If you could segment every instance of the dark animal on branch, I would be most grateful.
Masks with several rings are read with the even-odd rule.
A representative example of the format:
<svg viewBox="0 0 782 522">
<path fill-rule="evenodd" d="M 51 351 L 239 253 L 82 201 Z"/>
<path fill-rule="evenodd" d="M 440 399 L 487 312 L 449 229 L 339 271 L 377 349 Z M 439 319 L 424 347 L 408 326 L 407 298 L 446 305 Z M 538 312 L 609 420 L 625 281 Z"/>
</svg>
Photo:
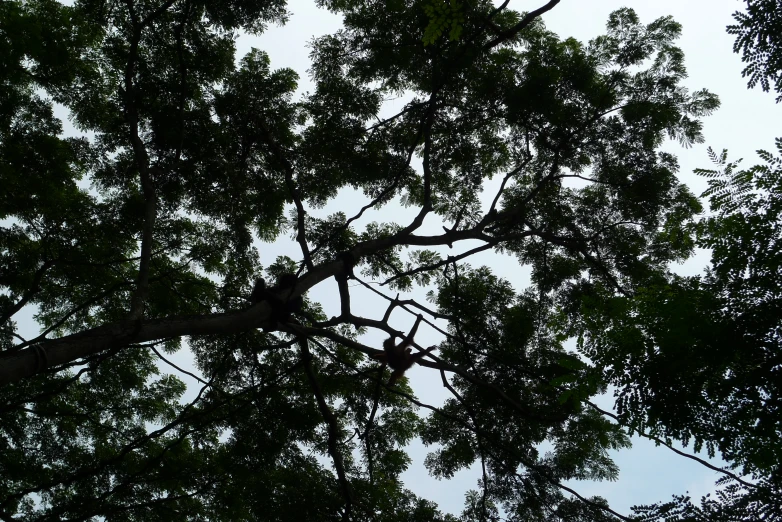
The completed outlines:
<svg viewBox="0 0 782 522">
<path fill-rule="evenodd" d="M 393 335 L 383 342 L 383 348 L 385 352 L 372 356 L 387 365 L 393 370 L 388 385 L 392 385 L 404 375 L 404 373 L 423 357 L 435 349 L 435 345 L 423 351 L 413 354 L 411 345 L 415 341 L 413 340 L 423 316 L 419 314 L 414 325 L 406 337 L 405 336 L 399 344 L 395 344 L 395 337 Z"/>
<path fill-rule="evenodd" d="M 272 309 L 272 317 L 275 323 L 287 323 L 291 314 L 301 312 L 303 305 L 303 300 L 302 296 L 289 297 L 285 299 L 277 295 L 278 290 L 289 289 L 291 292 L 296 282 L 296 275 L 287 273 L 280 276 L 277 286 L 270 289 L 266 287 L 265 279 L 261 278 L 256 279 L 254 287 L 250 297 L 250 304 L 254 305 L 263 301 L 268 301 Z"/>
</svg>

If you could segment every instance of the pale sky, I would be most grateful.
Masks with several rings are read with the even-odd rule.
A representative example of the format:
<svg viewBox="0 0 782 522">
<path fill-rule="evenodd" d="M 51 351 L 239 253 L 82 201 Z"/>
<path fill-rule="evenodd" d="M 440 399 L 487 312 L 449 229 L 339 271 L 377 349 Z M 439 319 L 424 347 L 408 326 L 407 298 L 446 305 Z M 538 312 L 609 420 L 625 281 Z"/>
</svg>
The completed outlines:
<svg viewBox="0 0 782 522">
<path fill-rule="evenodd" d="M 680 177 L 699 195 L 705 188 L 704 180 L 692 174 L 694 168 L 711 168 L 705 149 L 710 145 L 716 150 L 729 149 L 731 159 L 745 158 L 745 165 L 754 165 L 756 148 L 773 149 L 774 138 L 782 134 L 774 121 L 782 121 L 782 104 L 775 105 L 773 95 L 756 89 L 749 92 L 740 73 L 743 66 L 738 56 L 732 53 L 733 38 L 725 33 L 725 26 L 732 22 L 731 13 L 745 5 L 740 0 L 659 0 L 655 1 L 581 0 L 564 0 L 543 18 L 547 26 L 562 37 L 573 37 L 584 41 L 603 33 L 609 12 L 624 6 L 635 8 L 644 24 L 670 14 L 683 25 L 683 34 L 679 42 L 685 53 L 689 77 L 684 84 L 691 90 L 706 88 L 719 95 L 723 106 L 716 113 L 704 120 L 705 143 L 685 150 L 673 142 L 665 148 L 678 155 L 681 168 Z M 650 442 L 636 438 L 632 448 L 614 456 L 621 471 L 619 481 L 612 483 L 578 483 L 568 484 L 584 496 L 599 495 L 608 499 L 613 509 L 627 515 L 631 505 L 670 500 L 671 495 L 689 492 L 695 499 L 712 490 L 717 474 Z M 340 18 L 317 8 L 313 0 L 288 0 L 292 16 L 286 27 L 272 27 L 260 37 L 240 37 L 237 59 L 253 46 L 270 53 L 272 68 L 289 67 L 300 73 L 300 92 L 312 89 L 306 72 L 310 65 L 308 43 L 312 37 L 332 32 L 340 27 Z M 420 495 L 438 503 L 442 510 L 456 514 L 462 511 L 465 490 L 476 487 L 478 468 L 461 472 L 451 481 L 437 481 L 428 476 L 422 464 L 427 449 L 417 442 L 410 447 L 413 466 L 403 476 L 405 485 Z M 411 385 L 422 401 L 437 405 L 446 397 L 437 374 L 418 367 L 410 371 Z M 520 268 L 513 258 L 487 254 L 472 262 L 473 266 L 485 263 L 519 289 L 525 287 L 527 271 Z M 347 191 L 316 215 L 341 210 L 352 216 L 367 201 L 360 193 Z M 261 248 L 262 263 L 267 266 L 282 252 L 296 259 L 300 257 L 297 245 L 285 240 Z M 363 315 L 380 318 L 385 307 L 378 299 L 356 289 L 353 303 L 359 303 Z M 324 304 L 327 313 L 336 312 L 335 285 L 326 281 L 311 291 L 311 297 Z M 412 213 L 394 206 L 368 216 L 361 224 L 372 220 L 405 222 Z M 698 274 L 708 262 L 708 253 L 702 253 L 678 269 L 683 274 Z M 520 11 L 534 9 L 544 4 L 545 0 L 511 0 L 510 7 Z M 422 332 L 418 344 L 429 345 L 440 340 L 432 329 Z M 392 324 L 401 329 L 412 320 L 394 315 Z M 180 352 L 174 359 L 189 366 L 188 353 Z M 379 344 L 379 338 L 370 335 L 362 339 L 369 344 Z M 608 408 L 611 398 L 603 398 L 601 405 Z M 426 223 L 430 227 L 439 229 L 438 223 Z M 36 328 L 25 321 L 19 326 Z M 421 299 L 424 293 L 418 292 L 413 295 Z M 403 99 L 391 104 L 401 106 Z"/>
</svg>

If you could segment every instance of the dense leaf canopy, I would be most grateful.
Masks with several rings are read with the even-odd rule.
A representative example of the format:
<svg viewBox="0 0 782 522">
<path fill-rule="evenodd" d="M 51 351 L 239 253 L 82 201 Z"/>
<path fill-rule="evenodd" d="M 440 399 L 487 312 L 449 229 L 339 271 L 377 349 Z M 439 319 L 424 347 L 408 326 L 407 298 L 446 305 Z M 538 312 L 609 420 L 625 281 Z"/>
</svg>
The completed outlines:
<svg viewBox="0 0 782 522">
<path fill-rule="evenodd" d="M 780 348 L 780 160 L 765 153 L 766 166 L 742 170 L 718 153 L 709 175 L 712 217 L 698 222 L 702 204 L 677 177 L 677 158 L 659 148 L 669 138 L 688 146 L 702 141 L 700 118 L 717 109 L 718 99 L 707 90 L 687 91 L 682 51 L 675 45 L 681 26 L 667 16 L 644 25 L 630 8 L 612 13 L 604 35 L 584 43 L 548 32 L 540 19 L 558 0 L 525 14 L 488 2 L 321 0 L 319 5 L 345 17 L 341 31 L 311 41 L 313 91 L 297 97 L 298 72 L 274 68 L 263 49 L 235 57 L 235 36 L 286 22 L 283 0 L 78 0 L 67 6 L 52 0 L 9 0 L 0 4 L 0 408 L 0 520 L 172 520 L 575 521 L 630 520 L 599 497 L 584 497 L 567 481 L 616 479 L 618 471 L 607 452 L 630 445 L 628 434 L 638 433 L 665 444 L 677 440 L 720 453 L 731 465 L 720 496 L 694 507 L 686 497 L 635 510 L 642 519 L 771 520 L 782 512 Z M 389 371 L 362 335 L 402 336 L 388 324 L 391 313 L 423 318 L 443 339 L 419 364 L 450 393 L 441 406 L 417 399 L 405 379 L 387 385 Z M 447 478 L 477 462 L 482 474 L 460 517 L 442 513 L 423 493 L 407 490 L 398 478 L 410 463 L 404 446 L 416 437 L 434 446 L 425 463 L 434 477 Z M 470 262 L 474 253 L 507 254 L 533 274 L 526 289 Z M 703 277 L 676 277 L 668 266 L 689 256 L 697 245 L 714 249 L 714 268 Z M 307 292 L 320 284 L 338 288 L 339 314 L 329 318 Z M 261 265 L 261 249 L 285 236 L 294 239 L 299 254 Z M 370 222 L 371 211 L 401 202 L 413 211 L 410 221 Z M 374 316 L 352 295 L 366 287 L 387 300 L 386 314 Z M 355 213 L 321 211 L 348 189 L 364 198 Z M 617 394 L 616 413 L 602 411 L 590 399 L 610 388 Z M 181 349 L 193 353 L 194 372 L 172 365 L 169 355 Z M 82 136 L 66 136 L 54 110 L 65 109 Z M 397 114 L 389 114 L 383 100 L 403 93 L 409 99 Z M 259 276 L 276 283 L 252 291 Z M 182 379 L 187 375 L 200 385 L 188 391 Z M 39 331 L 24 326 L 31 314 Z"/>
</svg>

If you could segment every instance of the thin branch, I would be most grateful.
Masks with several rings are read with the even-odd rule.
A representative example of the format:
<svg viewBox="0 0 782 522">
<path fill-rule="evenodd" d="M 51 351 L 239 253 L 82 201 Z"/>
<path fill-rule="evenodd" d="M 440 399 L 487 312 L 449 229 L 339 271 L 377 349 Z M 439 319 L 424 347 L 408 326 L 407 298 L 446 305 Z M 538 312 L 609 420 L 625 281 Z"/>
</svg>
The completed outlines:
<svg viewBox="0 0 782 522">
<path fill-rule="evenodd" d="M 76 306 L 67 312 L 54 323 L 41 332 L 38 336 L 13 347 L 14 352 L 15 351 L 37 344 L 42 344 L 50 340 L 45 337 L 51 332 L 56 331 L 66 323 L 68 319 L 79 312 L 87 309 L 99 301 L 109 296 L 124 286 L 129 286 L 131 283 L 117 283 L 99 294 Z"/>
<path fill-rule="evenodd" d="M 294 169 L 292 165 L 285 156 L 283 148 L 277 142 L 272 135 L 271 131 L 261 117 L 257 121 L 263 132 L 268 145 L 271 147 L 277 161 L 283 170 L 286 186 L 295 206 L 297 215 L 297 232 L 296 239 L 300 246 L 305 266 L 310 270 L 314 268 L 312 256 L 307 243 L 305 221 L 306 215 L 301 196 L 296 186 L 293 178 L 294 174 Z"/>
<path fill-rule="evenodd" d="M 345 471 L 343 460 L 338 444 L 340 429 L 337 419 L 329 407 L 326 401 L 312 366 L 312 355 L 309 349 L 307 336 L 299 330 L 296 325 L 286 325 L 298 338 L 304 369 L 312 388 L 321 414 L 328 427 L 328 451 L 332 458 L 345 502 L 345 507 L 342 518 L 345 522 L 349 520 L 354 502 L 352 490 Z"/>
<path fill-rule="evenodd" d="M 425 104 L 426 103 L 415 102 L 411 102 L 406 104 L 405 108 L 396 114 L 382 120 L 378 119 L 379 121 L 375 124 L 369 127 L 365 128 L 365 132 L 370 132 L 391 122 L 406 114 L 412 110 L 412 109 Z M 390 100 L 390 98 L 387 100 L 386 101 Z"/>
<path fill-rule="evenodd" d="M 627 183 L 619 184 L 603 180 L 588 177 L 576 174 L 562 174 L 554 177 L 554 179 L 563 179 L 572 178 L 579 179 L 593 183 L 598 184 L 602 184 L 607 185 L 611 187 L 626 187 L 631 184 Z"/>
<path fill-rule="evenodd" d="M 553 244 L 573 250 L 581 254 L 585 260 L 603 274 L 616 289 L 624 296 L 630 296 L 631 292 L 625 290 L 616 278 L 606 266 L 599 260 L 594 258 L 587 248 L 586 240 L 572 237 L 562 237 L 546 231 L 536 228 L 529 222 L 525 221 L 526 226 L 537 236 Z"/>
<path fill-rule="evenodd" d="M 389 278 L 382 282 L 381 286 L 387 285 L 399 279 L 419 273 L 431 271 L 456 261 L 464 259 L 478 253 L 494 248 L 506 238 L 493 238 L 485 244 L 462 253 L 455 256 L 449 256 L 445 259 L 438 262 L 422 266 L 400 273 Z M 514 239 L 519 239 L 533 235 L 530 231 L 529 233 L 523 233 L 518 235 L 514 235 Z"/>
<path fill-rule="evenodd" d="M 341 225 L 332 232 L 328 239 L 324 241 L 312 251 L 312 256 L 316 253 L 325 245 L 329 244 L 331 240 L 343 231 L 348 229 L 351 224 L 362 217 L 366 211 L 376 206 L 390 195 L 398 186 L 402 179 L 405 169 L 409 167 L 418 142 L 424 134 L 426 128 L 427 118 L 422 118 L 412 144 L 407 151 L 407 157 L 403 167 L 394 177 L 393 182 L 381 191 L 379 195 L 374 198 L 367 204 L 362 207 L 357 214 L 348 219 Z M 423 105 L 422 102 L 416 105 Z"/>
<path fill-rule="evenodd" d="M 486 501 L 488 478 L 485 461 L 485 453 L 481 437 L 481 430 L 475 412 L 468 402 L 464 400 L 461 394 L 455 390 L 446 377 L 445 372 L 441 370 L 440 372 L 443 385 L 457 400 L 465 409 L 471 420 L 473 425 L 481 461 L 483 484 L 481 505 L 482 503 L 482 520 L 486 521 L 487 515 Z"/>
<path fill-rule="evenodd" d="M 423 160 L 422 164 L 424 173 L 424 196 L 422 208 L 422 212 L 427 211 L 432 207 L 432 196 L 431 192 L 432 178 L 431 163 L 432 143 L 432 132 L 434 123 L 436 108 L 436 96 L 437 92 L 433 92 L 430 98 L 427 110 L 426 119 L 426 124 L 424 136 L 424 141 Z"/>
<path fill-rule="evenodd" d="M 484 50 L 488 50 L 513 37 L 533 22 L 535 18 L 536 18 L 555 7 L 561 0 L 550 0 L 547 4 L 535 10 L 528 13 L 522 20 L 512 27 L 505 30 L 498 36 L 484 45 Z"/>
<path fill-rule="evenodd" d="M 566 486 L 548 474 L 541 466 L 531 463 L 527 458 L 520 454 L 513 448 L 508 447 L 503 441 L 497 441 L 513 454 L 516 459 L 529 469 L 537 473 L 550 484 L 570 493 L 587 505 L 610 513 L 616 516 L 625 522 L 633 522 L 633 520 L 616 512 L 610 508 L 590 500 L 584 497 L 574 490 Z M 462 419 L 456 416 L 449 414 L 434 406 L 421 402 L 414 397 L 400 390 L 396 387 L 386 385 L 386 389 L 390 392 L 406 398 L 409 402 L 459 424 L 468 430 L 474 432 L 476 428 L 470 426 Z M 511 473 L 518 477 L 523 481 L 526 482 L 515 470 L 508 465 L 500 458 L 487 449 L 487 453 L 506 468 Z M 360 370 L 353 365 L 345 362 L 337 358 L 336 360 L 342 364 L 352 368 L 358 374 L 370 379 L 367 372 Z"/>
<path fill-rule="evenodd" d="M 121 461 L 125 456 L 145 443 L 162 436 L 176 427 L 197 416 L 202 416 L 205 412 L 198 412 L 188 416 L 183 415 L 192 410 L 200 400 L 206 388 L 210 386 L 216 376 L 216 373 L 208 384 L 203 386 L 195 398 L 183 408 L 179 416 L 167 424 L 158 429 L 138 437 L 123 447 L 109 459 L 92 466 L 88 466 L 76 472 L 71 471 L 61 479 L 52 479 L 45 483 L 40 483 L 34 488 L 26 488 L 19 490 L 13 495 L 8 496 L 7 501 L 20 498 L 30 494 L 50 489 L 55 486 L 72 484 L 85 477 L 97 475 L 99 471 L 112 463 Z M 218 411 L 219 402 L 212 411 Z"/>
<path fill-rule="evenodd" d="M 187 375 L 202 384 L 206 385 L 210 384 L 207 381 L 189 371 L 183 369 L 167 359 L 153 346 L 151 344 L 149 347 L 157 356 L 161 360 L 181 373 Z"/>
<path fill-rule="evenodd" d="M 142 21 L 140 25 L 142 29 L 150 25 L 157 17 L 161 15 L 178 0 L 168 0 L 162 4 L 154 11 Z"/>
<path fill-rule="evenodd" d="M 546 475 L 541 473 L 548 482 L 570 493 L 584 503 L 592 507 L 609 513 L 626 522 L 634 522 L 634 520 L 619 513 L 608 507 L 590 500 L 586 498 L 573 489 Z"/>
<path fill-rule="evenodd" d="M 496 211 L 496 207 L 504 191 L 506 185 L 510 178 L 517 174 L 530 162 L 532 158 L 531 157 L 525 158 L 525 160 L 515 168 L 510 171 L 505 175 L 497 192 L 494 197 L 486 216 L 492 215 L 491 214 Z"/>
<path fill-rule="evenodd" d="M 655 436 L 646 433 L 636 428 L 635 432 L 642 437 L 646 438 L 666 447 L 677 454 L 692 460 L 712 470 L 723 474 L 743 485 L 750 488 L 757 488 L 757 486 L 742 479 L 738 476 L 731 472 L 722 468 L 715 466 L 708 462 L 700 458 L 677 449 L 661 439 Z M 621 426 L 622 424 L 618 416 L 602 409 L 595 404 L 589 401 L 584 402 L 601 414 L 611 418 L 617 422 Z"/>
<path fill-rule="evenodd" d="M 494 16 L 506 8 L 510 0 L 505 0 L 501 5 L 496 7 L 487 17 L 481 17 L 483 21 L 483 25 L 478 32 L 478 34 L 487 27 L 491 29 L 494 33 L 498 35 L 502 33 L 502 28 L 493 21 Z M 475 9 L 477 7 L 468 1 L 469 8 Z M 478 14 L 480 17 L 480 13 L 475 13 Z"/>
<path fill-rule="evenodd" d="M 380 396 L 380 390 L 383 383 L 382 372 L 384 365 L 379 368 L 380 369 L 373 396 L 373 406 L 366 424 L 365 430 L 362 437 L 361 437 L 364 441 L 366 449 L 369 480 L 370 484 L 374 485 L 374 463 L 371 444 L 371 431 L 374 425 L 374 421 L 378 408 Z"/>
<path fill-rule="evenodd" d="M 45 274 L 55 263 L 53 260 L 47 260 L 35 272 L 32 283 L 28 289 L 24 293 L 18 302 L 16 303 L 0 316 L 0 325 L 4 324 L 20 310 L 37 294 L 40 289 L 40 284 Z"/>
<path fill-rule="evenodd" d="M 387 300 L 395 306 L 399 306 L 413 316 L 419 315 L 405 307 L 412 306 L 435 318 L 453 321 L 454 319 L 452 316 L 435 311 L 423 305 L 412 299 L 400 300 L 398 297 L 398 293 L 396 298 L 391 298 L 374 288 L 368 283 L 356 277 L 356 279 L 359 283 L 379 296 Z M 449 335 L 445 331 L 441 329 L 435 324 L 424 318 L 424 322 L 436 330 L 444 335 Z M 384 317 L 383 321 L 387 321 L 388 317 Z"/>
<path fill-rule="evenodd" d="M 71 317 L 81 311 L 85 310 L 104 298 L 109 296 L 124 286 L 128 286 L 131 284 L 123 282 L 116 284 L 97 295 L 85 301 L 71 309 L 63 315 L 54 323 L 41 332 L 38 336 L 13 347 L 12 350 L 16 351 L 28 346 L 39 343 L 43 343 L 47 341 L 54 341 L 46 338 L 48 334 L 59 329 Z M 176 272 L 173 268 L 171 271 L 162 274 L 158 277 L 150 279 L 152 281 L 159 281 L 170 274 Z M 181 265 L 184 266 L 190 262 Z"/>
</svg>

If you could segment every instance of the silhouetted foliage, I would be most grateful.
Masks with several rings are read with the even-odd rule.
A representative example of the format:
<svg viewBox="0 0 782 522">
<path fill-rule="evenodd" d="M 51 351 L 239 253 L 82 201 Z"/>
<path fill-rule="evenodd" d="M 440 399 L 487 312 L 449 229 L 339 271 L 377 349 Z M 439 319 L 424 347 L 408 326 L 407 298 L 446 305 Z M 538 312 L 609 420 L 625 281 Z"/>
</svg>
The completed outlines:
<svg viewBox="0 0 782 522">
<path fill-rule="evenodd" d="M 728 26 L 728 33 L 737 36 L 734 45 L 734 52 L 741 52 L 742 60 L 747 64 L 742 73 L 744 77 L 749 77 L 748 86 L 752 88 L 759 84 L 764 91 L 769 92 L 772 83 L 776 92 L 781 94 L 776 98 L 777 103 L 782 101 L 782 0 L 746 0 L 746 12 L 738 11 L 733 15 L 738 24 Z"/>
<path fill-rule="evenodd" d="M 683 53 L 674 43 L 682 28 L 668 16 L 643 25 L 631 8 L 611 13 L 605 33 L 586 44 L 548 32 L 540 18 L 557 0 L 524 14 L 487 2 L 320 0 L 319 5 L 344 16 L 344 29 L 311 41 L 313 91 L 297 96 L 298 73 L 274 67 L 262 49 L 235 58 L 236 32 L 258 33 L 287 19 L 284 2 L 275 0 L 78 0 L 69 6 L 50 0 L 12 0 L 0 4 L 0 419 L 0 520 L 166 520 L 579 521 L 628 520 L 599 497 L 583 497 L 567 480 L 615 480 L 619 472 L 608 452 L 629 445 L 628 430 L 705 445 L 755 474 L 762 486 L 731 505 L 731 516 L 759 517 L 761 500 L 776 506 L 779 470 L 778 389 L 772 379 L 780 366 L 772 315 L 755 314 L 753 307 L 777 302 L 775 268 L 755 255 L 764 243 L 738 247 L 747 235 L 777 233 L 771 217 L 778 204 L 763 184 L 749 197 L 739 178 L 715 173 L 712 198 L 734 197 L 718 220 L 696 223 L 702 204 L 677 178 L 677 157 L 658 148 L 669 138 L 687 146 L 702 141 L 700 119 L 718 107 L 717 97 L 705 90 L 686 91 Z M 416 398 L 404 378 L 393 386 L 361 334 L 404 335 L 388 325 L 391 312 L 423 317 L 421 328 L 436 328 L 443 341 L 418 364 L 450 394 L 441 406 Z M 476 464 L 480 470 L 479 490 L 468 492 L 461 517 L 442 513 L 423 491 L 407 490 L 399 476 L 411 463 L 404 446 L 416 437 L 433 446 L 425 465 L 439 479 Z M 532 270 L 531 282 L 507 281 L 473 262 L 475 253 L 508 254 Z M 690 255 L 698 243 L 715 248 L 715 270 L 703 278 L 676 278 L 668 266 Z M 308 290 L 331 284 L 339 313 L 329 319 Z M 589 400 L 612 385 L 618 390 L 618 416 L 600 410 Z M 374 209 L 402 203 L 415 217 L 380 223 Z M 289 236 L 297 257 L 266 259 L 268 243 Z M 761 272 L 744 282 L 768 291 L 749 300 L 741 292 L 741 263 Z M 65 137 L 55 110 L 65 110 L 82 137 Z M 348 201 L 330 215 L 322 208 L 353 188 L 362 202 Z M 762 208 L 760 223 L 731 225 L 730 216 Z M 389 306 L 379 318 L 361 300 L 370 292 Z M 409 94 L 402 111 L 388 115 L 385 98 Z M 179 350 L 191 353 L 196 368 L 183 368 L 169 357 Z M 639 511 L 651 518 L 671 511 L 658 505 Z M 779 180 L 775 167 L 756 179 Z"/>
</svg>

